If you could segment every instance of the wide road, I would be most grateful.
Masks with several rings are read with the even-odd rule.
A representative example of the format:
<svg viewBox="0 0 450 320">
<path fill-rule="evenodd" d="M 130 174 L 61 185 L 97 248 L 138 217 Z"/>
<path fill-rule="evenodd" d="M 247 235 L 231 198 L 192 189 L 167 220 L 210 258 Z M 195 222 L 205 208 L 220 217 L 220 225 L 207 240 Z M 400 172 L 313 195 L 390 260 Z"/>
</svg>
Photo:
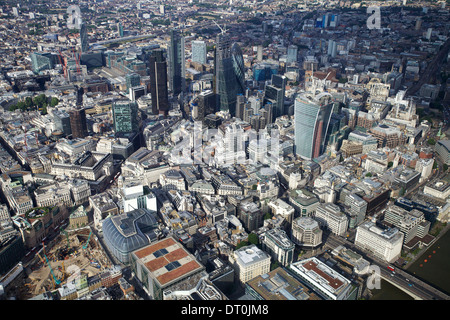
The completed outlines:
<svg viewBox="0 0 450 320">
<path fill-rule="evenodd" d="M 446 294 L 408 273 L 408 272 L 398 268 L 395 268 L 395 272 L 392 272 L 388 269 L 389 263 L 378 258 L 364 251 L 349 241 L 333 234 L 329 234 L 325 245 L 333 249 L 340 245 L 342 245 L 350 249 L 359 254 L 373 265 L 377 265 L 380 269 L 381 275 L 382 277 L 390 279 L 390 281 L 407 290 L 424 300 L 450 300 L 450 296 Z"/>
</svg>

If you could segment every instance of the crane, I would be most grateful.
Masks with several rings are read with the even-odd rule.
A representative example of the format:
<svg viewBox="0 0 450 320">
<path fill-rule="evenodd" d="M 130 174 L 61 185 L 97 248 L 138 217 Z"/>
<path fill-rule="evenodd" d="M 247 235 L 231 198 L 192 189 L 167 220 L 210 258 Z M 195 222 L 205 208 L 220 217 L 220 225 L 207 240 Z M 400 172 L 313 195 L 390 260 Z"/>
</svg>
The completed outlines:
<svg viewBox="0 0 450 320">
<path fill-rule="evenodd" d="M 225 34 L 227 30 L 226 31 L 226 25 L 224 25 L 225 30 L 224 28 L 223 30 L 222 27 L 214 20 L 212 21 L 218 26 L 222 33 L 223 34 Z"/>
<path fill-rule="evenodd" d="M 88 247 L 89 241 L 92 233 L 92 229 L 89 234 L 88 238 L 85 245 L 84 244 L 82 248 L 85 249 Z"/>
<path fill-rule="evenodd" d="M 51 274 L 53 278 L 54 283 L 59 284 L 61 283 L 61 279 L 60 281 L 55 275 L 54 272 L 46 255 L 44 255 L 48 266 L 49 266 Z"/>
</svg>

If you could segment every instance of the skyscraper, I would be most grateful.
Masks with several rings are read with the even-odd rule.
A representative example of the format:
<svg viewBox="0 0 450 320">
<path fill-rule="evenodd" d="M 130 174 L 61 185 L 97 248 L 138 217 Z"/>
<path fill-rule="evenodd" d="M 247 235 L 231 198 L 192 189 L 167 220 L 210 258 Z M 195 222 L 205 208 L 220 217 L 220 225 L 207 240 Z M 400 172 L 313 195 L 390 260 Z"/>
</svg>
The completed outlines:
<svg viewBox="0 0 450 320">
<path fill-rule="evenodd" d="M 112 107 L 113 121 L 114 129 L 115 133 L 128 133 L 137 132 L 139 124 L 138 121 L 138 107 L 136 102 L 120 101 L 114 103 Z"/>
<path fill-rule="evenodd" d="M 87 128 L 86 116 L 85 109 L 83 108 L 76 108 L 78 109 L 73 109 L 69 111 L 70 119 L 70 125 L 72 133 L 72 137 L 75 138 L 83 138 L 87 136 L 88 135 Z"/>
<path fill-rule="evenodd" d="M 191 42 L 192 50 L 192 60 L 193 62 L 197 62 L 202 64 L 206 64 L 207 60 L 207 49 L 205 41 L 193 41 Z"/>
<path fill-rule="evenodd" d="M 285 114 L 284 105 L 285 88 L 287 80 L 285 76 L 277 75 L 272 75 L 272 83 L 265 86 L 264 97 L 264 105 L 270 102 L 272 105 L 272 119 L 269 119 L 271 123 L 277 118 Z"/>
<path fill-rule="evenodd" d="M 162 49 L 156 49 L 150 52 L 149 62 L 150 84 L 150 90 L 152 102 L 152 111 L 154 115 L 161 114 L 166 115 L 169 109 L 168 93 L 167 78 L 167 63 Z"/>
<path fill-rule="evenodd" d="M 185 39 L 180 35 L 179 31 L 175 30 L 171 30 L 170 35 L 170 42 L 168 54 L 169 62 L 169 89 L 174 95 L 178 95 L 185 90 Z"/>
<path fill-rule="evenodd" d="M 297 62 L 298 47 L 295 45 L 292 45 L 288 46 L 287 54 L 287 58 L 286 62 L 290 63 L 291 62 Z"/>
<path fill-rule="evenodd" d="M 240 47 L 237 43 L 234 43 L 231 48 L 231 52 L 233 61 L 233 68 L 235 75 L 236 79 L 237 89 L 236 87 L 237 94 L 244 94 L 246 89 L 245 82 L 245 69 L 243 55 L 242 51 Z"/>
<path fill-rule="evenodd" d="M 87 52 L 89 48 L 88 38 L 87 33 L 87 29 L 86 24 L 82 22 L 80 26 L 80 36 L 81 52 Z"/>
<path fill-rule="evenodd" d="M 295 150 L 296 154 L 309 160 L 316 158 L 324 152 L 326 136 L 334 104 L 330 100 L 330 95 L 327 93 L 322 93 L 316 96 L 311 93 L 305 93 L 300 95 L 296 98 L 294 107 L 295 131 Z"/>
<path fill-rule="evenodd" d="M 127 93 L 130 93 L 130 89 L 134 87 L 140 86 L 141 82 L 141 78 L 139 74 L 135 73 L 129 73 L 131 74 L 127 74 L 126 77 Z"/>
<path fill-rule="evenodd" d="M 217 35 L 216 42 L 214 62 L 214 87 L 217 99 L 217 106 L 220 111 L 228 111 L 233 117 L 235 114 L 237 90 L 236 78 L 233 63 L 233 59 L 231 49 L 231 38 L 226 34 L 222 33 Z"/>
</svg>

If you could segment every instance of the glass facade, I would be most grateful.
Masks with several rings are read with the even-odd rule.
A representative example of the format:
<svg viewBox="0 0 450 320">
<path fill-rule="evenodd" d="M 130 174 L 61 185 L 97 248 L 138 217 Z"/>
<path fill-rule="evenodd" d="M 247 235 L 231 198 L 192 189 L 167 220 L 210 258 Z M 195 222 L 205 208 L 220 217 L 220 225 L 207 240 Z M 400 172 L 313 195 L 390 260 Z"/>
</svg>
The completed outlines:
<svg viewBox="0 0 450 320">
<path fill-rule="evenodd" d="M 325 95 L 314 97 L 304 95 L 297 98 L 294 105 L 295 137 L 295 150 L 296 154 L 310 160 L 316 158 L 322 154 L 325 149 L 325 144 L 326 136 L 333 108 L 333 104 L 327 102 L 328 95 Z M 322 96 L 325 100 L 320 100 Z"/>
<path fill-rule="evenodd" d="M 134 132 L 138 130 L 138 107 L 136 102 L 117 102 L 113 104 L 112 109 L 113 116 L 114 130 L 117 133 L 121 132 L 122 133 L 129 133 Z"/>
</svg>

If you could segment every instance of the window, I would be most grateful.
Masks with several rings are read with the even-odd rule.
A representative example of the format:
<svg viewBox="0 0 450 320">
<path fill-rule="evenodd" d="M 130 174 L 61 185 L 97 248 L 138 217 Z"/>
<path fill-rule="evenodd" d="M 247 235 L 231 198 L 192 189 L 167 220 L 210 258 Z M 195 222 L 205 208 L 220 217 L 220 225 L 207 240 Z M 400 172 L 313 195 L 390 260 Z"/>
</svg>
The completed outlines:
<svg viewBox="0 0 450 320">
<path fill-rule="evenodd" d="M 181 264 L 177 261 L 173 261 L 175 262 L 172 262 L 166 265 L 165 267 L 169 272 L 181 266 Z"/>
</svg>

